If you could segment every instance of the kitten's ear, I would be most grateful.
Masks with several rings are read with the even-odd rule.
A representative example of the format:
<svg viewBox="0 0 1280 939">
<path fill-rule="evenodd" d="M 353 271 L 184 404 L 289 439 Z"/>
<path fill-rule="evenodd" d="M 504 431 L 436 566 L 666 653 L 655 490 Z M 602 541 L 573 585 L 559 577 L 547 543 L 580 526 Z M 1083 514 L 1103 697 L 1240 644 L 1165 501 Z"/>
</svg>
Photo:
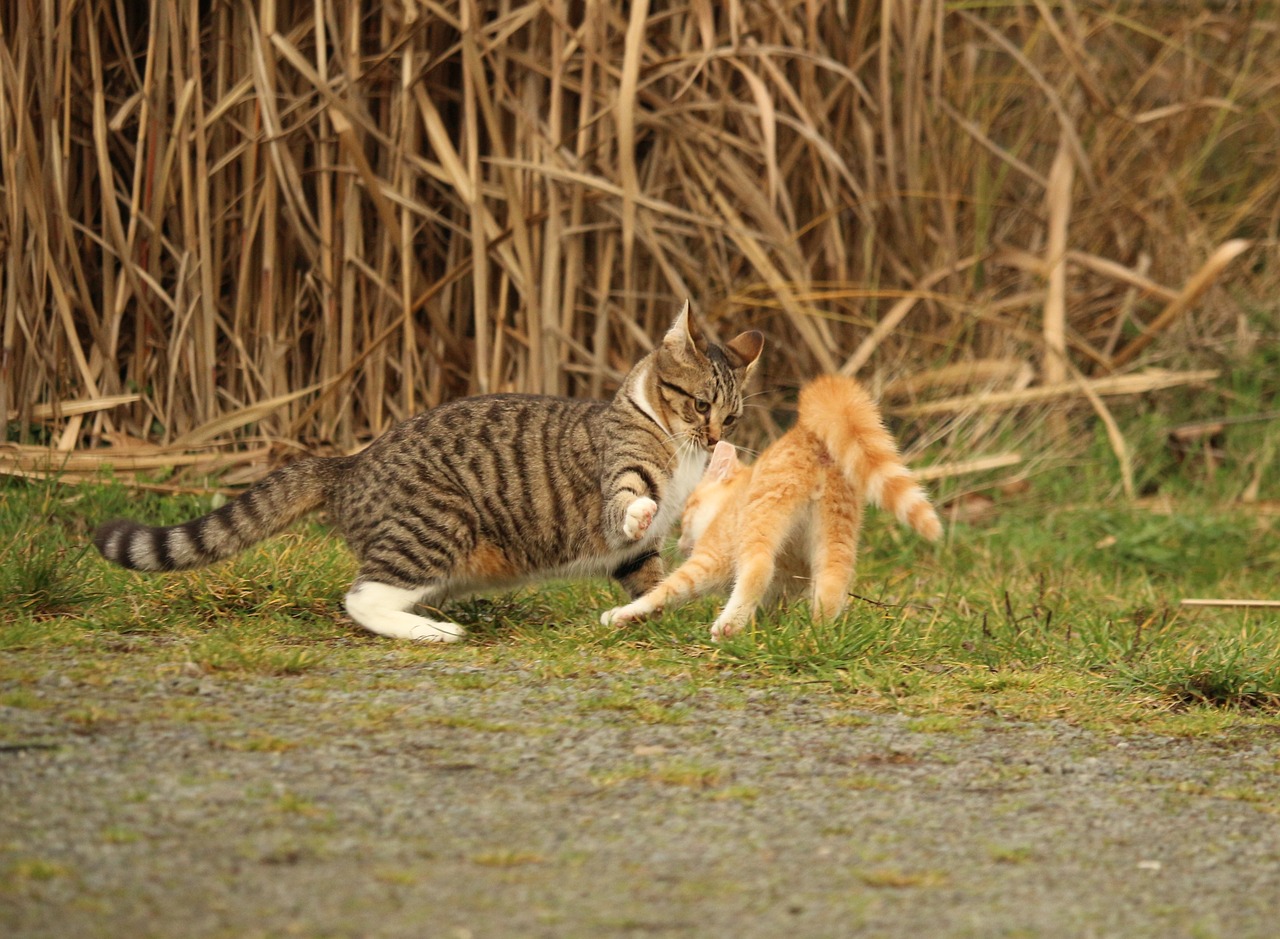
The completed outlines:
<svg viewBox="0 0 1280 939">
<path fill-rule="evenodd" d="M 690 300 L 686 299 L 680 312 L 667 332 L 664 338 L 664 343 L 675 350 L 687 352 L 691 354 L 704 352 L 706 345 L 706 340 L 692 313 Z"/>
<path fill-rule="evenodd" d="M 723 482 L 733 475 L 740 466 L 735 446 L 729 442 L 721 440 L 715 445 L 705 473 L 707 477 Z"/>
<path fill-rule="evenodd" d="M 731 355 L 731 361 L 735 368 L 748 368 L 755 364 L 758 360 L 764 345 L 764 336 L 760 331 L 752 330 L 740 334 L 725 344 L 725 348 Z"/>
</svg>

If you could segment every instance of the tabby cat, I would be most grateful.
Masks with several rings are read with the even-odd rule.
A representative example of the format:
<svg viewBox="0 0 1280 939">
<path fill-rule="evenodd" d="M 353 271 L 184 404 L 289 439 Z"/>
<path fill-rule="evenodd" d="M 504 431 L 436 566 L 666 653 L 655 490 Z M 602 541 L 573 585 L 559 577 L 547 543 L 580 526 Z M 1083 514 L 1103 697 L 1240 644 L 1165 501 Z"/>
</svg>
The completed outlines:
<svg viewBox="0 0 1280 939">
<path fill-rule="evenodd" d="M 744 332 L 722 346 L 706 340 L 686 303 L 659 345 L 634 366 L 611 401 L 589 401 L 533 395 L 498 394 L 459 399 L 403 421 L 354 456 L 303 458 L 272 473 L 230 503 L 198 519 L 170 527 L 152 527 L 123 519 L 99 526 L 93 541 L 105 558 L 129 568 L 151 571 L 189 569 L 229 557 L 280 531 L 303 514 L 323 507 L 360 562 L 357 576 L 345 598 L 345 609 L 361 627 L 388 637 L 453 642 L 463 635 L 460 625 L 411 612 L 412 607 L 483 589 L 513 585 L 532 576 L 610 574 L 636 597 L 657 583 L 664 572 L 658 549 L 706 464 L 708 453 L 743 412 L 743 387 L 760 355 L 764 339 L 758 331 Z"/>
<path fill-rule="evenodd" d="M 800 391 L 797 424 L 765 450 L 753 466 L 740 465 L 732 443 L 717 443 L 703 478 L 691 494 L 684 510 L 680 546 L 689 559 L 647 594 L 602 615 L 603 623 L 621 624 L 644 617 L 664 607 L 733 584 L 729 600 L 712 628 L 713 640 L 738 632 L 769 594 L 784 595 L 809 579 L 812 617 L 825 621 L 843 611 L 854 570 L 864 505 L 867 501 L 893 512 L 899 520 L 932 541 L 941 536 L 942 526 L 926 495 L 904 464 L 873 400 L 853 379 L 828 374 L 809 383 Z"/>
</svg>

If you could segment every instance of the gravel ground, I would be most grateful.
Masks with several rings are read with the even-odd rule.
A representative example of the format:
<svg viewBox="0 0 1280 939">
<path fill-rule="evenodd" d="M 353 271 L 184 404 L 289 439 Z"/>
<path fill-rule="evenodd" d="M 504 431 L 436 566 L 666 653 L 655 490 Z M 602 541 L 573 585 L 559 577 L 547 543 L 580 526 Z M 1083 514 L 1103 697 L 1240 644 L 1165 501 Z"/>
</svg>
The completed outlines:
<svg viewBox="0 0 1280 939">
<path fill-rule="evenodd" d="M 708 686 L 658 674 L 597 674 L 545 680 L 516 670 L 459 669 L 423 658 L 421 665 L 349 674 L 332 669 L 293 678 L 234 679 L 184 674 L 74 681 L 77 662 L 47 663 L 33 698 L 0 710 L 0 935 L 18 937 L 250 937 L 907 936 L 1268 937 L 1280 934 L 1280 727 L 1219 742 L 1098 734 L 1063 725 L 1021 724 L 988 716 L 957 725 L 858 712 L 819 687 L 728 680 Z"/>
</svg>

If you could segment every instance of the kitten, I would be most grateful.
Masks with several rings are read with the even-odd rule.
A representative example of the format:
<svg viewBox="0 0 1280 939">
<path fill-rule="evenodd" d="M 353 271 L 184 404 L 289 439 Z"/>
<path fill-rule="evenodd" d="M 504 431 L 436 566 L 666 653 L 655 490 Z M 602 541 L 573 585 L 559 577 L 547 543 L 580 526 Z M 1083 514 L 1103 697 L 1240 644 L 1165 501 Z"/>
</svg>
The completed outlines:
<svg viewBox="0 0 1280 939">
<path fill-rule="evenodd" d="M 664 572 L 658 549 L 706 464 L 708 453 L 742 413 L 744 384 L 758 361 L 764 340 L 759 331 L 744 332 L 721 347 L 706 340 L 686 303 L 659 345 L 634 366 L 611 401 L 589 401 L 533 395 L 497 394 L 455 400 L 401 422 L 352 457 L 305 457 L 272 473 L 231 502 L 201 518 L 171 527 L 151 527 L 124 519 L 100 525 L 93 538 L 103 557 L 129 568 L 151 571 L 189 569 L 229 557 L 282 530 L 301 515 L 323 507 L 360 562 L 357 576 L 345 598 L 345 609 L 361 627 L 388 637 L 452 642 L 462 637 L 461 626 L 409 612 L 417 604 L 513 584 L 533 576 L 610 574 L 636 597 L 656 584 Z"/>
<path fill-rule="evenodd" d="M 733 584 L 729 600 L 712 628 L 713 641 L 737 633 L 771 592 L 777 596 L 809 575 L 812 618 L 827 620 L 843 611 L 854 567 L 865 502 L 893 511 L 899 520 L 932 541 L 942 535 L 941 523 L 926 495 L 904 464 L 873 400 L 853 379 L 829 374 L 815 379 L 800 391 L 797 425 L 764 450 L 755 465 L 742 466 L 731 443 L 717 443 L 705 474 L 685 505 L 680 548 L 689 558 L 656 587 L 633 602 L 602 614 L 602 623 L 620 624 L 647 616 L 661 608 Z"/>
</svg>

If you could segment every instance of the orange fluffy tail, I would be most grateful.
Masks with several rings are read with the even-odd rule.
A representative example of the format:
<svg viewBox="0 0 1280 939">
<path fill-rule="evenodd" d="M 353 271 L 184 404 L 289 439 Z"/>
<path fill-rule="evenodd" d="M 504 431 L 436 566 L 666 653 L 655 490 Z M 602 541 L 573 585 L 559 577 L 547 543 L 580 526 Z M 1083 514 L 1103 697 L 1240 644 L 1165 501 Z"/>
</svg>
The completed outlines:
<svg viewBox="0 0 1280 939">
<path fill-rule="evenodd" d="M 853 378 L 825 374 L 802 387 L 799 398 L 799 425 L 817 437 L 840 466 L 851 484 L 865 493 L 867 501 L 885 510 L 893 512 L 900 522 L 912 528 L 929 540 L 936 540 L 942 533 L 941 523 L 927 496 L 909 469 L 903 464 L 894 439 L 885 428 L 877 404 Z"/>
</svg>

